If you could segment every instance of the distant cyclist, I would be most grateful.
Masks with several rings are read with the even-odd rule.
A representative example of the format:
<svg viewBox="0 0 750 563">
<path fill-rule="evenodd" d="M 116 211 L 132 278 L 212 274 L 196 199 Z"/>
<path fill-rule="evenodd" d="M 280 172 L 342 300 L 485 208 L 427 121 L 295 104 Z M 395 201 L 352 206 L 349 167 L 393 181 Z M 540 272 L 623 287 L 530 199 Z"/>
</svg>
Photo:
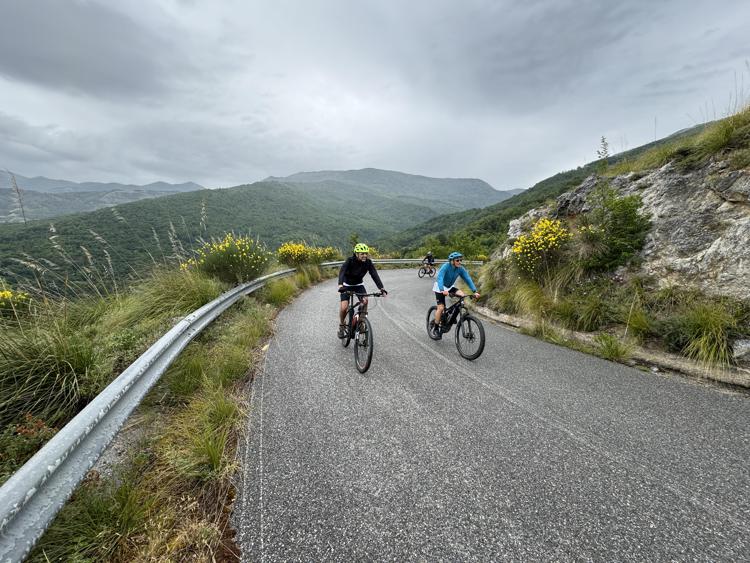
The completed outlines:
<svg viewBox="0 0 750 563">
<path fill-rule="evenodd" d="M 448 257 L 448 261 L 438 270 L 437 277 L 433 287 L 435 293 L 437 304 L 437 308 L 434 321 L 435 322 L 434 335 L 437 340 L 443 337 L 439 327 L 442 314 L 446 306 L 446 296 L 456 297 L 461 297 L 466 295 L 454 285 L 460 276 L 467 284 L 477 299 L 480 295 L 468 272 L 461 264 L 464 256 L 459 252 L 452 252 Z"/>
<path fill-rule="evenodd" d="M 422 265 L 427 267 L 430 269 L 434 269 L 435 260 L 432 251 L 428 251 L 427 255 L 422 259 Z"/>
<path fill-rule="evenodd" d="M 345 261 L 340 270 L 338 278 L 338 292 L 351 291 L 362 294 L 367 292 L 363 284 L 363 278 L 368 272 L 382 293 L 387 295 L 374 264 L 369 258 L 369 248 L 366 244 L 358 243 L 354 248 L 354 253 Z M 345 293 L 341 293 L 340 302 L 340 323 L 338 333 L 338 338 L 345 338 L 347 327 L 345 322 L 348 305 L 348 297 Z M 368 298 L 359 298 L 366 309 Z"/>
</svg>

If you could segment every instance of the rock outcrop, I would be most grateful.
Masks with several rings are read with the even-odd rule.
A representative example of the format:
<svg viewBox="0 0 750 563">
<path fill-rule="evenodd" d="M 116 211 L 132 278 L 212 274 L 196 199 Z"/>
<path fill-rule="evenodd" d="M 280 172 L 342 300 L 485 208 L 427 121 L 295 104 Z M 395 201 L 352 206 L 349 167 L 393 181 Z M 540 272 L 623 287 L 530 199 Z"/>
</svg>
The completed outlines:
<svg viewBox="0 0 750 563">
<path fill-rule="evenodd" d="M 650 216 L 652 226 L 642 252 L 641 272 L 656 278 L 662 286 L 673 285 L 694 288 L 711 295 L 724 295 L 750 300 L 750 170 L 732 170 L 724 162 L 714 162 L 696 170 L 682 172 L 670 164 L 647 173 L 622 175 L 610 180 L 610 184 L 622 195 L 638 194 L 643 202 L 642 211 Z M 588 212 L 587 197 L 598 181 L 597 176 L 590 176 L 574 191 L 559 196 L 555 204 L 547 208 L 538 208 L 511 222 L 508 234 L 514 239 L 537 218 L 546 215 L 561 217 Z"/>
</svg>

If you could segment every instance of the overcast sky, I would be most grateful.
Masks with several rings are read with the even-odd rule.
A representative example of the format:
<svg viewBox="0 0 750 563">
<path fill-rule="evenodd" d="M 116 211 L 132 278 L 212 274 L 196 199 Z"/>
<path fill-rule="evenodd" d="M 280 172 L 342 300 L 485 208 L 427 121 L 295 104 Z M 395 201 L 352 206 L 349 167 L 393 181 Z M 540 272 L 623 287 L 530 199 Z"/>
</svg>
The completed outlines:
<svg viewBox="0 0 750 563">
<path fill-rule="evenodd" d="M 431 176 L 481 178 L 499 189 L 526 188 L 553 174 L 594 160 L 601 135 L 607 136 L 613 153 L 637 146 L 694 124 L 723 116 L 750 93 L 750 0 L 617 1 L 347 0 L 204 1 L 200 0 L 0 0 L 0 166 L 25 176 L 41 175 L 78 181 L 114 181 L 131 183 L 195 181 L 209 187 L 225 187 L 300 171 L 375 167 Z"/>
</svg>

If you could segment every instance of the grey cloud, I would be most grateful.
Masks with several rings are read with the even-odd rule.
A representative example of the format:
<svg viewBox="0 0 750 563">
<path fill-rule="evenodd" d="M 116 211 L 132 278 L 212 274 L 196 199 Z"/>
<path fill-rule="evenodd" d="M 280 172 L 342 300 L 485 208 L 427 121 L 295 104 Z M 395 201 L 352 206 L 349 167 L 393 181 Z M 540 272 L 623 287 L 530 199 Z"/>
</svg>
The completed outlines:
<svg viewBox="0 0 750 563">
<path fill-rule="evenodd" d="M 84 162 L 90 159 L 90 153 L 94 146 L 79 135 L 53 126 L 38 127 L 30 125 L 19 118 L 0 113 L 0 154 L 6 158 L 19 155 L 26 159 L 43 161 L 52 159 L 57 160 Z"/>
<path fill-rule="evenodd" d="M 169 87 L 169 81 L 176 74 L 184 73 L 186 65 L 172 44 L 139 25 L 128 17 L 106 6 L 90 2 L 47 0 L 5 1 L 0 4 L 0 73 L 6 77 L 56 89 L 116 98 L 138 97 L 158 94 Z"/>
</svg>

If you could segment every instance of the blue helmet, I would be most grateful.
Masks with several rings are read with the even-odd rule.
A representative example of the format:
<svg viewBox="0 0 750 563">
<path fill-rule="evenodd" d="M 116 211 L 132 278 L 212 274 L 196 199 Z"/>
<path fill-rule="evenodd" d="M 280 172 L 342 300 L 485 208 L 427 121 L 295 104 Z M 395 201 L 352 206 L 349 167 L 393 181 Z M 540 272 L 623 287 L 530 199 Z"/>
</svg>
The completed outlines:
<svg viewBox="0 0 750 563">
<path fill-rule="evenodd" d="M 463 256 L 463 254 L 459 252 L 453 252 L 448 256 L 448 260 L 453 260 L 457 258 L 462 258 Z"/>
</svg>

